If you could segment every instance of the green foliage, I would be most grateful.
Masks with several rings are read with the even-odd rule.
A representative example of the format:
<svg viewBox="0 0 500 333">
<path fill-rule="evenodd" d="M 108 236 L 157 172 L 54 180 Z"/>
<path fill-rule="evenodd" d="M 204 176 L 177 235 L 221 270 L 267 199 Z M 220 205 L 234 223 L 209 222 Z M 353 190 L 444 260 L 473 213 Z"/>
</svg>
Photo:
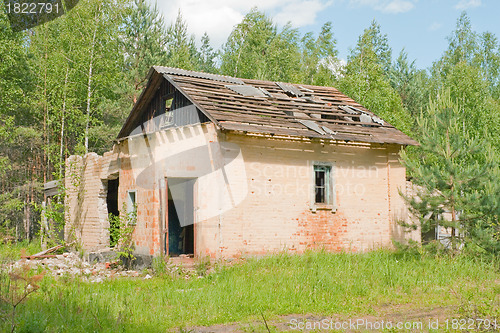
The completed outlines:
<svg viewBox="0 0 500 333">
<path fill-rule="evenodd" d="M 400 96 L 403 106 L 410 114 L 415 119 L 419 115 L 421 111 L 426 109 L 427 104 L 429 100 L 429 94 L 428 83 L 429 79 L 427 73 L 423 70 L 419 70 L 416 68 L 415 61 L 409 62 L 407 54 L 403 48 L 397 59 L 393 63 L 389 72 L 389 76 L 391 85 Z"/>
<path fill-rule="evenodd" d="M 167 35 L 168 37 L 166 46 L 167 48 L 167 64 L 172 67 L 182 68 L 183 69 L 194 70 L 196 65 L 198 53 L 195 45 L 194 36 L 188 37 L 188 27 L 182 16 L 181 12 L 179 11 L 175 22 L 167 28 Z"/>
<path fill-rule="evenodd" d="M 499 153 L 500 151 L 500 141 L 498 138 L 500 135 L 500 109 L 491 97 L 487 81 L 485 80 L 480 68 L 471 66 L 464 63 L 460 63 L 452 67 L 448 75 L 444 80 L 443 87 L 449 87 L 451 96 L 455 100 L 459 103 L 463 117 L 463 128 L 469 132 L 473 137 L 480 137 L 485 135 L 492 140 Z"/>
<path fill-rule="evenodd" d="M 204 257 L 200 257 L 196 259 L 195 268 L 196 274 L 199 276 L 205 276 L 210 268 L 211 264 L 211 261 L 210 256 L 206 256 Z"/>
<path fill-rule="evenodd" d="M 252 9 L 233 30 L 221 50 L 213 50 L 208 34 L 202 35 L 199 49 L 180 12 L 176 20 L 167 27 L 156 6 L 144 0 L 83 0 L 66 15 L 24 33 L 12 33 L 5 12 L 0 12 L 0 172 L 0 231 L 18 238 L 30 238 L 38 228 L 40 214 L 33 207 L 39 207 L 43 198 L 41 190 L 43 182 L 64 177 L 66 156 L 93 151 L 101 153 L 107 151 L 145 84 L 147 72 L 152 65 L 163 65 L 250 78 L 334 86 L 398 128 L 420 140 L 427 134 L 419 130 L 415 120 L 421 115 L 430 119 L 434 116 L 427 113 L 429 100 L 435 100 L 442 90 L 449 90 L 451 99 L 458 104 L 462 139 L 466 141 L 483 137 L 490 142 L 496 154 L 500 154 L 500 44 L 498 38 L 490 32 L 477 33 L 465 12 L 458 18 L 456 28 L 448 37 L 449 47 L 428 71 L 418 69 L 403 50 L 393 62 L 388 39 L 377 22 L 373 21 L 360 37 L 356 46 L 351 52 L 345 68 L 338 61 L 334 26 L 328 21 L 317 36 L 311 33 L 302 34 L 290 24 L 278 28 L 271 18 L 256 8 Z M 492 212 L 499 200 L 488 194 L 489 204 L 482 204 L 472 213 L 484 216 L 469 233 L 472 237 L 467 249 L 494 248 L 499 235 L 496 226 L 498 220 Z M 489 162 L 488 154 L 468 154 L 463 162 L 473 161 L 483 167 Z M 494 184 L 474 189 L 481 195 L 498 192 Z M 405 155 L 407 160 L 420 161 L 422 150 L 414 149 Z M 60 219 L 60 209 L 54 205 L 54 219 Z"/>
<path fill-rule="evenodd" d="M 451 97 L 449 91 L 442 91 L 436 101 L 431 101 L 427 112 L 418 119 L 421 146 L 416 156 L 409 157 L 406 153 L 402 154 L 403 162 L 416 188 L 416 193 L 403 198 L 409 203 L 411 211 L 419 220 L 423 233 L 432 230 L 438 224 L 451 230 L 451 247 L 455 248 L 458 242 L 469 242 L 471 238 L 477 240 L 478 231 L 488 229 L 486 222 L 492 223 L 489 229 L 496 230 L 498 226 L 498 184 L 500 184 L 498 159 L 486 137 L 470 136 L 468 128 L 464 128 L 464 115 L 459 106 Z"/>
<path fill-rule="evenodd" d="M 146 83 L 145 79 L 148 72 L 153 65 L 167 65 L 167 35 L 164 21 L 156 5 L 151 6 L 144 0 L 135 0 L 127 6 L 124 21 L 123 35 L 120 41 L 121 51 L 124 57 L 123 66 L 123 74 L 124 78 L 121 87 L 128 103 L 128 111 L 136 101 Z"/>
<path fill-rule="evenodd" d="M 475 60 L 475 64 L 483 70 L 485 78 L 487 79 L 492 97 L 498 100 L 500 97 L 500 44 L 498 38 L 493 34 L 489 32 L 484 32 L 480 37 L 479 52 L 480 56 Z"/>
<path fill-rule="evenodd" d="M 448 38 L 449 46 L 443 58 L 450 64 L 457 64 L 461 62 L 472 63 L 475 59 L 475 54 L 478 45 L 477 40 L 477 33 L 472 30 L 472 25 L 469 18 L 464 11 L 457 20 L 456 29 Z"/>
<path fill-rule="evenodd" d="M 21 259 L 21 252 L 29 255 L 41 252 L 40 242 L 36 239 L 31 241 L 24 240 L 17 242 L 11 241 L 10 243 L 8 239 L 3 233 L 2 237 L 3 243 L 0 243 L 0 265 L 9 264 L 20 259 Z"/>
<path fill-rule="evenodd" d="M 110 228 L 109 227 L 110 237 L 110 246 L 115 246 L 115 252 L 122 261 L 125 266 L 129 268 L 135 258 L 133 254 L 135 248 L 132 236 L 137 220 L 137 207 L 135 206 L 132 210 L 128 212 L 125 203 L 123 206 L 122 212 L 127 212 L 122 214 L 119 216 L 114 216 L 113 214 L 109 214 Z"/>
<path fill-rule="evenodd" d="M 387 65 L 387 57 L 390 56 L 390 51 L 386 49 L 386 36 L 380 36 L 378 24 L 372 23 L 372 26 L 364 31 L 360 37 L 356 46 L 351 52 L 346 66 L 336 85 L 338 89 L 366 107 L 379 116 L 407 134 L 411 133 L 412 122 L 411 118 L 407 110 L 403 108 L 401 97 L 392 87 L 387 76 L 389 74 L 384 69 Z"/>
<path fill-rule="evenodd" d="M 44 247 L 51 247 L 55 246 L 63 241 L 62 236 L 64 232 L 65 222 L 65 208 L 64 201 L 66 190 L 63 185 L 63 179 L 58 186 L 58 193 L 47 200 L 41 205 L 34 203 L 35 209 L 40 215 L 41 220 L 40 223 L 40 229 L 38 235 L 40 239 L 41 243 Z"/>
<path fill-rule="evenodd" d="M 201 45 L 199 53 L 199 58 L 197 66 L 197 70 L 210 73 L 216 73 L 217 71 L 215 59 L 217 54 L 214 50 L 210 44 L 210 39 L 207 33 L 204 34 L 201 39 L 202 44 Z"/>
<path fill-rule="evenodd" d="M 377 63 L 379 64 L 386 75 L 390 72 L 391 65 L 392 59 L 392 49 L 390 48 L 388 38 L 386 34 L 382 34 L 381 27 L 374 19 L 369 28 L 365 29 L 363 33 L 362 38 L 369 42 L 373 48 L 373 52 L 375 53 L 377 59 Z"/>
<path fill-rule="evenodd" d="M 221 61 L 221 73 L 238 77 L 293 82 L 296 78 L 297 69 L 299 68 L 300 55 L 298 45 L 298 33 L 297 29 L 293 29 L 288 23 L 280 32 L 275 24 L 263 13 L 254 8 L 246 15 L 242 21 L 234 28 L 222 50 Z"/>
<path fill-rule="evenodd" d="M 152 267 L 153 273 L 157 276 L 163 276 L 167 274 L 168 267 L 167 266 L 168 256 L 159 255 L 154 257 L 152 263 Z"/>
<path fill-rule="evenodd" d="M 109 222 L 110 226 L 109 228 L 110 240 L 110 247 L 113 247 L 117 245 L 120 237 L 120 227 L 122 224 L 122 220 L 121 222 L 120 216 L 117 216 L 109 212 L 108 217 Z"/>
<path fill-rule="evenodd" d="M 332 22 L 328 22 L 323 25 L 319 35 L 315 40 L 312 33 L 307 33 L 301 38 L 302 50 L 300 76 L 300 82 L 302 83 L 314 85 L 330 85 L 334 82 L 335 76 L 334 71 L 337 59 L 336 41 L 333 34 Z"/>
<path fill-rule="evenodd" d="M 40 151 L 39 146 L 39 133 L 30 128 L 36 121 L 30 108 L 30 101 L 26 97 L 33 89 L 33 76 L 30 72 L 28 63 L 29 57 L 23 45 L 26 33 L 16 33 L 11 31 L 5 11 L 1 10 L 0 15 L 0 158 L 0 230 L 8 229 L 12 235 L 16 229 L 16 238 L 29 238 L 33 235 L 30 226 L 36 215 L 30 215 L 30 207 L 24 209 L 26 200 L 31 194 L 35 200 L 36 196 L 33 193 L 37 184 L 30 176 L 30 172 L 26 167 L 37 164 L 32 156 Z M 29 214 L 24 216 L 25 220 L 23 224 L 23 212 Z"/>
<path fill-rule="evenodd" d="M 472 24 L 465 11 L 457 20 L 456 28 L 448 38 L 449 44 L 448 50 L 443 54 L 442 58 L 435 62 L 431 70 L 434 77 L 438 80 L 444 80 L 453 70 L 454 66 L 459 64 L 471 66 L 480 71 L 482 79 L 485 80 L 491 95 L 494 99 L 500 98 L 499 81 L 500 83 L 500 44 L 497 37 L 490 32 L 478 33 L 472 29 Z"/>
</svg>

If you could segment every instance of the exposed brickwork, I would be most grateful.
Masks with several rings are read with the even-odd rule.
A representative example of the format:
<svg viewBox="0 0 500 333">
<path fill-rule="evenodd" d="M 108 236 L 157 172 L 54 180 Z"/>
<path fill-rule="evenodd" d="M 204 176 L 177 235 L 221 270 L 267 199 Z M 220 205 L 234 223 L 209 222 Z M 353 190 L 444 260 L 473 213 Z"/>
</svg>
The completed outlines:
<svg viewBox="0 0 500 333">
<path fill-rule="evenodd" d="M 137 216 L 137 223 L 133 235 L 135 250 L 138 254 L 155 255 L 160 252 L 159 237 L 158 233 L 159 227 L 158 223 L 159 219 L 159 206 L 158 191 L 154 189 L 147 189 L 137 186 L 135 180 L 135 175 L 132 168 L 127 141 L 123 141 L 120 145 L 120 167 L 119 178 L 120 182 L 118 200 L 119 208 L 123 213 L 127 199 L 127 191 L 132 190 L 136 190 Z"/>
<path fill-rule="evenodd" d="M 109 222 L 107 218 L 106 198 L 107 182 L 101 179 L 100 174 L 102 167 L 103 158 L 94 153 L 90 153 L 84 158 L 77 156 L 70 157 L 67 162 L 65 184 L 67 191 L 66 205 L 68 208 L 66 211 L 65 235 L 68 241 L 77 238 L 86 250 L 95 250 L 109 245 Z"/>
</svg>

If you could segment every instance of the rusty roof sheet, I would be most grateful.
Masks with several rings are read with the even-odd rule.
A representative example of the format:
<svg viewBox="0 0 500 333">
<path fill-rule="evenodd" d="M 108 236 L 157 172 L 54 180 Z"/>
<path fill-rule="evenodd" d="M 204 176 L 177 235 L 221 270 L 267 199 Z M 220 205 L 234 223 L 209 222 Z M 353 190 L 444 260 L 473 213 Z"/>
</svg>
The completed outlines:
<svg viewBox="0 0 500 333">
<path fill-rule="evenodd" d="M 170 81 L 223 130 L 237 131 L 262 134 L 316 138 L 374 143 L 391 143 L 405 145 L 418 145 L 417 142 L 374 114 L 370 111 L 333 87 L 328 87 L 286 83 L 248 79 L 243 79 L 158 66 L 153 69 Z M 253 87 L 267 93 L 253 96 L 235 91 L 228 83 Z M 242 87 L 242 91 L 248 90 Z"/>
</svg>

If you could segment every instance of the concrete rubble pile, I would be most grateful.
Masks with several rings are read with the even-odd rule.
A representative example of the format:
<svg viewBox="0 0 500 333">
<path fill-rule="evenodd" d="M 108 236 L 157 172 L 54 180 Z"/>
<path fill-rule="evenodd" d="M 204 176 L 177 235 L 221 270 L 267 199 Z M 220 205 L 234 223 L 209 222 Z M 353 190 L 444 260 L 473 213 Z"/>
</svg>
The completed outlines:
<svg viewBox="0 0 500 333">
<path fill-rule="evenodd" d="M 110 263 L 98 263 L 92 264 L 81 259 L 74 253 L 64 253 L 51 258 L 29 259 L 21 259 L 11 265 L 12 270 L 28 265 L 32 269 L 42 268 L 55 277 L 60 277 L 67 276 L 78 277 L 82 279 L 82 281 L 87 281 L 96 283 L 101 282 L 107 279 L 112 279 L 118 277 L 141 277 L 141 273 L 133 270 L 124 270 L 117 268 L 111 267 Z M 144 278 L 150 278 L 147 274 Z"/>
</svg>

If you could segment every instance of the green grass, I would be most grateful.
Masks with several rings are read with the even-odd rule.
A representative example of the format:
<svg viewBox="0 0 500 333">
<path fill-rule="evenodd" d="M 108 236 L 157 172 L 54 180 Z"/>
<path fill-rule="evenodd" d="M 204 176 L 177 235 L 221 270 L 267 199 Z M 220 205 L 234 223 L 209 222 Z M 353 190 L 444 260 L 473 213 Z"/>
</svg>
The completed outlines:
<svg viewBox="0 0 500 333">
<path fill-rule="evenodd" d="M 41 252 L 40 240 L 35 240 L 31 242 L 26 240 L 12 244 L 0 244 L 0 264 L 7 263 L 11 261 L 20 259 L 21 255 L 21 250 L 24 249 L 27 255 L 35 254 L 36 253 Z"/>
<path fill-rule="evenodd" d="M 377 315 L 377 308 L 389 305 L 405 306 L 416 309 L 444 306 L 456 306 L 459 311 L 469 311 L 483 305 L 483 315 L 494 316 L 498 314 L 498 301 L 492 302 L 500 292 L 500 274 L 494 263 L 464 256 L 452 257 L 433 257 L 394 253 L 386 250 L 363 254 L 333 254 L 322 252 L 310 252 L 303 255 L 281 254 L 249 259 L 243 264 L 221 267 L 211 274 L 202 278 L 189 278 L 118 279 L 97 284 L 83 283 L 76 279 L 61 279 L 57 281 L 49 277 L 45 278 L 39 291 L 19 307 L 19 332 L 163 332 L 173 328 L 234 322 L 261 322 L 261 311 L 268 320 L 287 314 L 341 315 L 347 317 L 362 315 Z"/>
</svg>

